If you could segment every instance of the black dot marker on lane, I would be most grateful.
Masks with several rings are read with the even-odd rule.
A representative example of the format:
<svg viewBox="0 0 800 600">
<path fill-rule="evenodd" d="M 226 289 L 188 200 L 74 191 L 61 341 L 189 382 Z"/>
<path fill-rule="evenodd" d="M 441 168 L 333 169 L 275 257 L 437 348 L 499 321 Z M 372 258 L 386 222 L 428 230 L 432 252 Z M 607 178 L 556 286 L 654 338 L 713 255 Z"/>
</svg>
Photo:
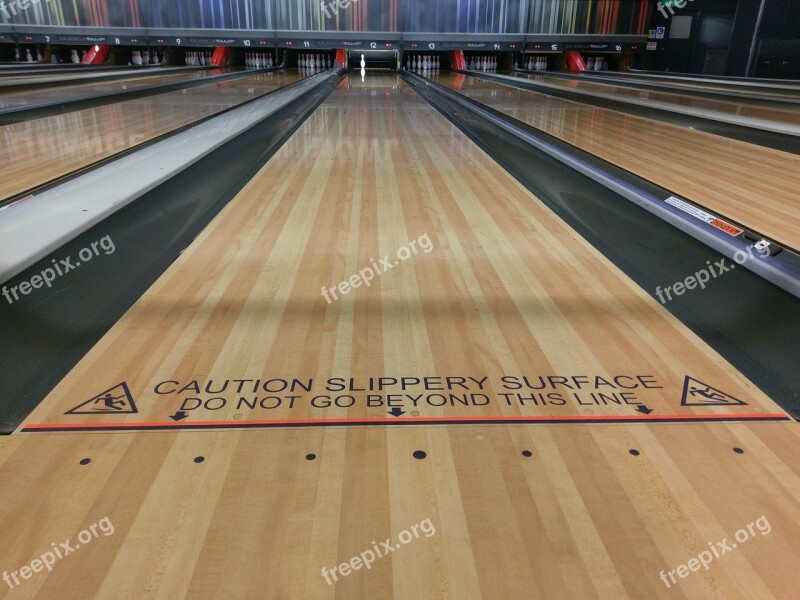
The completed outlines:
<svg viewBox="0 0 800 600">
<path fill-rule="evenodd" d="M 743 454 L 744 452 L 743 448 L 735 447 L 734 446 L 733 451 L 738 454 Z"/>
<path fill-rule="evenodd" d="M 205 458 L 202 456 L 197 456 L 194 460 L 194 462 L 198 464 L 204 462 Z"/>
<path fill-rule="evenodd" d="M 315 460 L 316 456 L 315 454 L 311 453 L 306 455 L 306 460 L 311 461 Z"/>
<path fill-rule="evenodd" d="M 629 449 L 629 453 L 634 456 L 639 456 L 640 454 L 640 452 L 639 451 L 635 449 L 631 449 L 630 451 Z"/>
<path fill-rule="evenodd" d="M 526 457 L 530 457 L 534 455 L 533 454 L 531 451 L 526 450 L 522 452 L 522 455 Z"/>
<path fill-rule="evenodd" d="M 89 458 L 85 458 L 79 461 L 81 465 L 86 465 L 90 463 L 91 461 L 91 459 Z"/>
<path fill-rule="evenodd" d="M 425 459 L 427 455 L 424 451 L 418 450 L 413 453 L 413 457 L 416 459 L 420 460 Z"/>
</svg>

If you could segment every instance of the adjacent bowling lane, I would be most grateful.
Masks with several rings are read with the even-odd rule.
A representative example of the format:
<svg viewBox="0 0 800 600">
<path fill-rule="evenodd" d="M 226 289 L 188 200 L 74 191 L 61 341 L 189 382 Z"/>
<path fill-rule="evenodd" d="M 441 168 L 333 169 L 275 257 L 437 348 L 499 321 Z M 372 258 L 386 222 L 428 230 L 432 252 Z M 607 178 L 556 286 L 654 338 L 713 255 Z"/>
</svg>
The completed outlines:
<svg viewBox="0 0 800 600">
<path fill-rule="evenodd" d="M 442 73 L 431 78 L 465 95 L 608 161 L 795 249 L 800 248 L 800 156 L 787 153 L 673 125 L 519 89 L 460 74 Z"/>
<path fill-rule="evenodd" d="M 655 101 L 682 108 L 689 108 L 701 111 L 714 111 L 729 116 L 738 116 L 775 122 L 792 126 L 800 131 L 800 112 L 797 105 L 789 105 L 777 103 L 771 106 L 750 102 L 746 99 L 736 100 L 719 100 L 686 95 L 665 91 L 642 90 L 630 87 L 595 81 L 569 79 L 539 74 L 515 73 L 517 77 L 535 82 L 543 83 L 565 89 L 610 94 L 621 98 L 648 101 Z"/>
<path fill-rule="evenodd" d="M 133 77 L 150 75 L 157 76 L 173 71 L 186 70 L 186 66 L 177 66 L 175 67 L 159 67 L 143 68 L 124 67 L 117 69 L 92 69 L 84 73 L 78 73 L 72 72 L 64 74 L 55 73 L 48 71 L 31 75 L 3 75 L 0 79 L 0 90 L 9 88 L 18 85 L 46 82 L 55 82 L 74 81 L 75 83 L 86 82 L 107 77 L 127 75 Z M 205 68 L 197 67 L 197 71 L 205 71 Z"/>
<path fill-rule="evenodd" d="M 304 78 L 308 75 L 295 70 L 254 74 L 250 77 L 200 86 L 30 121 L 0 127 L 0 199 L 9 197 L 88 165 L 96 161 L 260 95 Z"/>
<path fill-rule="evenodd" d="M 617 382 L 661 415 L 778 411 L 778 407 L 534 197 L 452 124 L 393 75 L 367 73 L 364 82 L 356 75 L 331 95 L 25 422 L 112 427 L 121 423 L 185 427 L 222 420 L 233 428 L 208 431 L 15 433 L 0 452 L 5 477 L 16 485 L 0 487 L 0 530 L 9 532 L 6 564 L 23 565 L 59 531 L 65 537 L 106 515 L 116 529 L 113 537 L 97 539 L 73 564 L 35 580 L 37 597 L 55 599 L 76 588 L 83 597 L 123 598 L 135 589 L 148 598 L 667 598 L 659 574 L 765 513 L 775 529 L 732 557 L 736 566 L 686 580 L 691 597 L 735 597 L 747 588 L 757 598 L 789 597 L 800 585 L 800 572 L 785 563 L 798 539 L 796 427 L 781 423 L 737 424 L 710 423 L 610 425 L 587 420 L 636 413 L 628 403 L 574 403 L 573 392 L 588 398 L 598 376 Z M 433 529 L 368 568 L 326 581 L 324 571 L 429 518 Z M 747 406 L 681 406 L 681 391 L 686 373 L 751 403 Z M 64 414 L 122 382 L 138 410 L 109 414 Z M 582 424 L 416 424 L 413 419 L 511 418 L 521 416 L 569 416 Z M 187 397 L 192 408 L 179 423 L 169 418 Z M 388 411 L 389 394 L 395 407 L 402 405 L 404 427 Z M 277 427 L 253 432 L 241 429 L 270 421 Z M 375 420 L 369 427 L 348 423 L 358 418 Z M 326 427 L 310 427 L 309 419 L 328 420 Z"/>
<path fill-rule="evenodd" d="M 218 69 L 144 76 L 140 73 L 128 79 L 116 79 L 112 81 L 100 82 L 86 82 L 74 85 L 14 92 L 0 88 L 0 109 L 13 108 L 73 99 L 81 97 L 102 95 L 108 93 L 128 90 L 131 91 L 155 85 L 185 81 L 190 81 L 231 72 L 229 68 Z"/>
<path fill-rule="evenodd" d="M 656 83 L 669 85 L 674 87 L 678 90 L 683 89 L 730 93 L 743 93 L 768 97 L 772 96 L 793 99 L 800 99 L 800 84 L 786 80 L 766 80 L 734 78 L 727 80 L 710 77 L 698 76 L 692 77 L 673 75 L 662 75 L 627 72 L 592 72 L 588 71 L 584 73 L 591 79 L 595 77 L 602 79 L 623 79 L 632 83 Z"/>
</svg>

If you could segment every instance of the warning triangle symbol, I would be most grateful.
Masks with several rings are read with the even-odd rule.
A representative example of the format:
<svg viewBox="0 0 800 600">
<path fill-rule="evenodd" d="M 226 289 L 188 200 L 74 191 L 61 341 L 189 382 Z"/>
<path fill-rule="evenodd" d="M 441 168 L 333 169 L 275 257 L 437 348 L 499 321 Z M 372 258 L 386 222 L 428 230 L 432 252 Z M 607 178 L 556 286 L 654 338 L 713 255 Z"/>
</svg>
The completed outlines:
<svg viewBox="0 0 800 600">
<path fill-rule="evenodd" d="M 65 413 L 63 414 L 133 414 L 138 413 L 135 403 L 126 383 L 123 382 L 78 405 Z"/>
<path fill-rule="evenodd" d="M 746 405 L 747 403 L 687 375 L 684 382 L 681 406 L 715 406 L 738 405 Z"/>
</svg>

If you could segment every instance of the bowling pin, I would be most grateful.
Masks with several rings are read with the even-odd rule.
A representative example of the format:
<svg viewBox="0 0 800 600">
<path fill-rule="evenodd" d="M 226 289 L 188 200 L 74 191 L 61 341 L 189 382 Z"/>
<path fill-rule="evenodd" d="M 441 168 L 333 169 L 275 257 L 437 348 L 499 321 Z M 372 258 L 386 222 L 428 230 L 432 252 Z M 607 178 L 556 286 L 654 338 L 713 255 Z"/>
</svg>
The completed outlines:
<svg viewBox="0 0 800 600">
<path fill-rule="evenodd" d="M 33 62 L 33 58 L 31 54 L 30 49 L 26 49 L 25 57 L 27 62 Z"/>
<path fill-rule="evenodd" d="M 365 61 L 365 55 L 361 54 L 360 66 L 362 70 L 365 69 L 366 64 Z"/>
<path fill-rule="evenodd" d="M 36 52 L 36 61 L 38 62 L 42 62 L 43 58 L 41 53 L 37 47 Z"/>
<path fill-rule="evenodd" d="M 71 49 L 71 55 L 70 59 L 73 64 L 78 64 L 80 61 L 77 50 L 73 49 L 72 51 Z"/>
<path fill-rule="evenodd" d="M 590 57 L 587 59 L 586 68 L 588 70 L 593 70 L 594 68 L 594 57 Z"/>
<path fill-rule="evenodd" d="M 594 70 L 597 71 L 602 70 L 603 66 L 603 58 L 601 57 L 596 57 L 595 61 Z"/>
</svg>

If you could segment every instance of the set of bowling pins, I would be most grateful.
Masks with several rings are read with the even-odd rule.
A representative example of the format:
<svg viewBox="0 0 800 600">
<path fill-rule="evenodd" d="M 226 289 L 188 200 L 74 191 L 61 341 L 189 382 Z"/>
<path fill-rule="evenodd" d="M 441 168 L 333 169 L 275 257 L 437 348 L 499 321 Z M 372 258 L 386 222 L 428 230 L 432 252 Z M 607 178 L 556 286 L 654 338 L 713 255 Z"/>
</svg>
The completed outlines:
<svg viewBox="0 0 800 600">
<path fill-rule="evenodd" d="M 476 57 L 472 57 L 469 66 L 469 70 L 488 71 L 492 71 L 497 69 L 497 61 L 496 57 L 490 56 L 480 56 Z"/>
<path fill-rule="evenodd" d="M 528 57 L 527 61 L 524 66 L 527 70 L 544 71 L 548 69 L 548 59 L 545 57 Z"/>
<path fill-rule="evenodd" d="M 212 54 L 211 52 L 198 52 L 190 51 L 185 53 L 184 57 L 185 59 L 185 64 L 189 66 L 203 66 L 210 65 Z"/>
<path fill-rule="evenodd" d="M 604 61 L 603 57 L 588 57 L 586 65 L 587 70 L 596 70 L 594 71 L 608 70 L 608 64 Z"/>
<path fill-rule="evenodd" d="M 256 53 L 246 53 L 245 64 L 247 68 L 254 68 L 258 69 L 265 68 L 272 68 L 275 64 L 271 53 Z"/>
<path fill-rule="evenodd" d="M 147 64 L 158 65 L 161 63 L 161 59 L 156 51 L 133 51 L 132 53 L 131 64 L 140 66 L 141 65 L 149 65 Z M 73 63 L 75 57 L 73 55 Z"/>
<path fill-rule="evenodd" d="M 317 54 L 300 54 L 298 57 L 298 67 L 302 69 L 326 69 L 331 68 L 332 65 L 330 56 Z"/>
<path fill-rule="evenodd" d="M 440 67 L 440 58 L 438 55 L 434 56 L 424 55 L 420 56 L 414 55 L 408 59 L 408 68 L 415 70 L 420 70 L 424 71 L 431 70 L 438 70 Z"/>
<path fill-rule="evenodd" d="M 25 49 L 25 62 L 42 62 L 43 58 L 38 48 L 35 51 L 35 58 L 30 49 Z M 19 54 L 18 49 L 15 53 L 15 60 L 19 60 Z"/>
</svg>

